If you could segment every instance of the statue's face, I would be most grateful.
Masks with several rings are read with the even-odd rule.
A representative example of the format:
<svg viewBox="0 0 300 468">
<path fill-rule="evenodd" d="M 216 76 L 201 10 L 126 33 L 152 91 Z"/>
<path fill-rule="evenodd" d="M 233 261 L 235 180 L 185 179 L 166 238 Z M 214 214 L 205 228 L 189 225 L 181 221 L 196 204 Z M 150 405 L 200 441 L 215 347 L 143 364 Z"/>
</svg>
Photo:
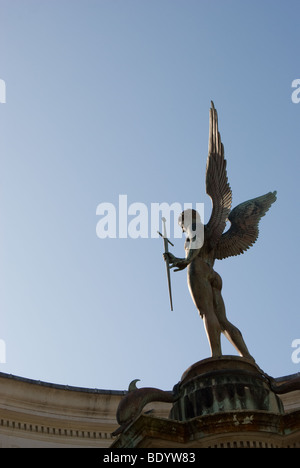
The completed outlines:
<svg viewBox="0 0 300 468">
<path fill-rule="evenodd" d="M 178 223 L 181 228 L 183 232 L 185 232 L 184 219 L 184 213 L 183 211 L 179 217 L 178 222 Z"/>
<path fill-rule="evenodd" d="M 194 222 L 201 222 L 201 219 L 199 214 L 197 211 L 189 209 L 182 212 L 180 216 L 179 215 L 178 223 L 184 233 L 186 231 L 186 227 L 190 225 Z"/>
</svg>

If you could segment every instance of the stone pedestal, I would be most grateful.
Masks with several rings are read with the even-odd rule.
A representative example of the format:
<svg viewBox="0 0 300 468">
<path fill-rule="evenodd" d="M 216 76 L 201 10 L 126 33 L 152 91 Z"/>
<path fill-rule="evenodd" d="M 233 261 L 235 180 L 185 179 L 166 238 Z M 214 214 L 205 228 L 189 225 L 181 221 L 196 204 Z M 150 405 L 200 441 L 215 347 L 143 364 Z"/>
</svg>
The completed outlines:
<svg viewBox="0 0 300 468">
<path fill-rule="evenodd" d="M 300 447 L 300 410 L 285 412 L 278 393 L 300 389 L 300 380 L 296 377 L 287 383 L 279 384 L 269 377 L 251 360 L 234 356 L 220 356 L 222 357 L 205 359 L 194 364 L 184 372 L 179 383 L 174 387 L 171 399 L 169 418 L 162 418 L 150 413 L 137 413 L 135 418 L 130 421 L 116 441 L 112 444 L 111 448 L 177 448 L 182 449 L 215 447 L 219 448 L 262 447 L 266 448 L 285 447 Z M 139 389 L 137 395 L 142 395 L 147 389 Z M 130 401 L 130 408 L 134 407 L 134 401 Z"/>
<path fill-rule="evenodd" d="M 254 362 L 247 359 L 233 356 L 222 356 L 219 358 L 211 358 L 197 362 L 184 372 L 180 382 L 174 388 L 175 395 L 179 397 L 174 404 L 170 413 L 170 419 L 181 421 L 186 421 L 196 417 L 221 412 L 247 410 L 259 410 L 277 413 L 283 413 L 283 407 L 281 401 L 276 394 L 272 391 L 269 383 L 265 375 Z"/>
</svg>

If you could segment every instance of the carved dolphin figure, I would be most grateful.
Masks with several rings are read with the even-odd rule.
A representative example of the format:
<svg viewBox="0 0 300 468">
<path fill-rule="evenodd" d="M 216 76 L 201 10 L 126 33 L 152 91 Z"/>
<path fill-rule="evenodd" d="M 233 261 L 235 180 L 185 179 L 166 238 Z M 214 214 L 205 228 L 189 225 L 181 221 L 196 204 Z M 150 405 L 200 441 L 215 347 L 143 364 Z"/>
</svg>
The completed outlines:
<svg viewBox="0 0 300 468">
<path fill-rule="evenodd" d="M 111 434 L 115 436 L 123 432 L 141 413 L 144 407 L 150 402 L 174 402 L 176 398 L 171 392 L 161 390 L 156 388 L 148 387 L 138 389 L 135 384 L 141 379 L 135 379 L 129 384 L 128 393 L 120 402 L 116 414 L 117 421 L 121 426 Z"/>
<path fill-rule="evenodd" d="M 278 382 L 273 378 L 269 378 L 271 389 L 277 394 L 283 394 L 288 393 L 294 391 L 300 390 L 300 374 L 298 373 L 297 375 L 293 375 L 289 377 L 288 377 L 286 381 L 282 383 Z"/>
</svg>

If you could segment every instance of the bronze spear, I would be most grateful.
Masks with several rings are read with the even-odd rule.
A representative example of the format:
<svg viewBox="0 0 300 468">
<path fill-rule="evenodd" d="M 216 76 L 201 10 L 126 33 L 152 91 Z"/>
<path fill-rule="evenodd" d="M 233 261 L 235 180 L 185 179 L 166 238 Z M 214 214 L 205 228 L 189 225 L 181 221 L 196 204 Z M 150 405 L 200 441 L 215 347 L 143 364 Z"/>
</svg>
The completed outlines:
<svg viewBox="0 0 300 468">
<path fill-rule="evenodd" d="M 164 244 L 165 252 L 163 253 L 168 254 L 169 251 L 168 248 L 168 244 L 169 244 L 173 246 L 175 245 L 167 238 L 166 225 L 166 220 L 163 216 L 162 218 L 163 224 L 163 234 L 162 234 L 158 231 L 157 231 L 160 236 L 164 239 Z M 168 255 L 165 255 L 164 257 L 165 259 L 167 272 L 168 286 L 170 302 L 171 310 L 172 312 L 173 310 L 172 295 L 171 286 L 170 269 L 169 264 L 169 260 Z"/>
</svg>

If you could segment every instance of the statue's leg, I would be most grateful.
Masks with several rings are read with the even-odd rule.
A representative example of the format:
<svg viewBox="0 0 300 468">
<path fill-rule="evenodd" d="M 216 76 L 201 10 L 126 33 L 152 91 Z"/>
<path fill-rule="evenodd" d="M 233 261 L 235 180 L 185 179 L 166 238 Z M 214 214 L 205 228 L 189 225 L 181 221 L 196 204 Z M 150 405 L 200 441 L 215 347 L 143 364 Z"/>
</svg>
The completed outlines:
<svg viewBox="0 0 300 468">
<path fill-rule="evenodd" d="M 242 335 L 239 329 L 233 325 L 227 320 L 227 322 L 223 331 L 223 332 L 226 337 L 233 345 L 237 350 L 241 356 L 249 359 L 254 360 L 250 353 L 249 352 Z"/>
<path fill-rule="evenodd" d="M 205 274 L 205 270 L 201 270 L 201 274 L 188 275 L 188 283 L 192 298 L 198 310 L 200 315 L 203 319 L 207 335 L 211 350 L 211 353 L 213 357 L 221 356 L 221 327 L 214 311 L 212 287 L 207 275 Z"/>
<path fill-rule="evenodd" d="M 221 294 L 222 282 L 221 278 L 216 272 L 216 277 L 213 283 L 213 292 L 214 304 L 215 312 L 221 327 L 221 331 L 237 350 L 241 356 L 253 360 L 253 358 L 250 354 L 244 340 L 240 330 L 227 320 L 224 302 Z"/>
<path fill-rule="evenodd" d="M 221 330 L 219 322 L 216 317 L 214 311 L 207 309 L 203 314 L 203 318 L 206 332 L 210 346 L 211 352 L 212 357 L 218 357 L 222 355 L 221 344 Z"/>
</svg>

